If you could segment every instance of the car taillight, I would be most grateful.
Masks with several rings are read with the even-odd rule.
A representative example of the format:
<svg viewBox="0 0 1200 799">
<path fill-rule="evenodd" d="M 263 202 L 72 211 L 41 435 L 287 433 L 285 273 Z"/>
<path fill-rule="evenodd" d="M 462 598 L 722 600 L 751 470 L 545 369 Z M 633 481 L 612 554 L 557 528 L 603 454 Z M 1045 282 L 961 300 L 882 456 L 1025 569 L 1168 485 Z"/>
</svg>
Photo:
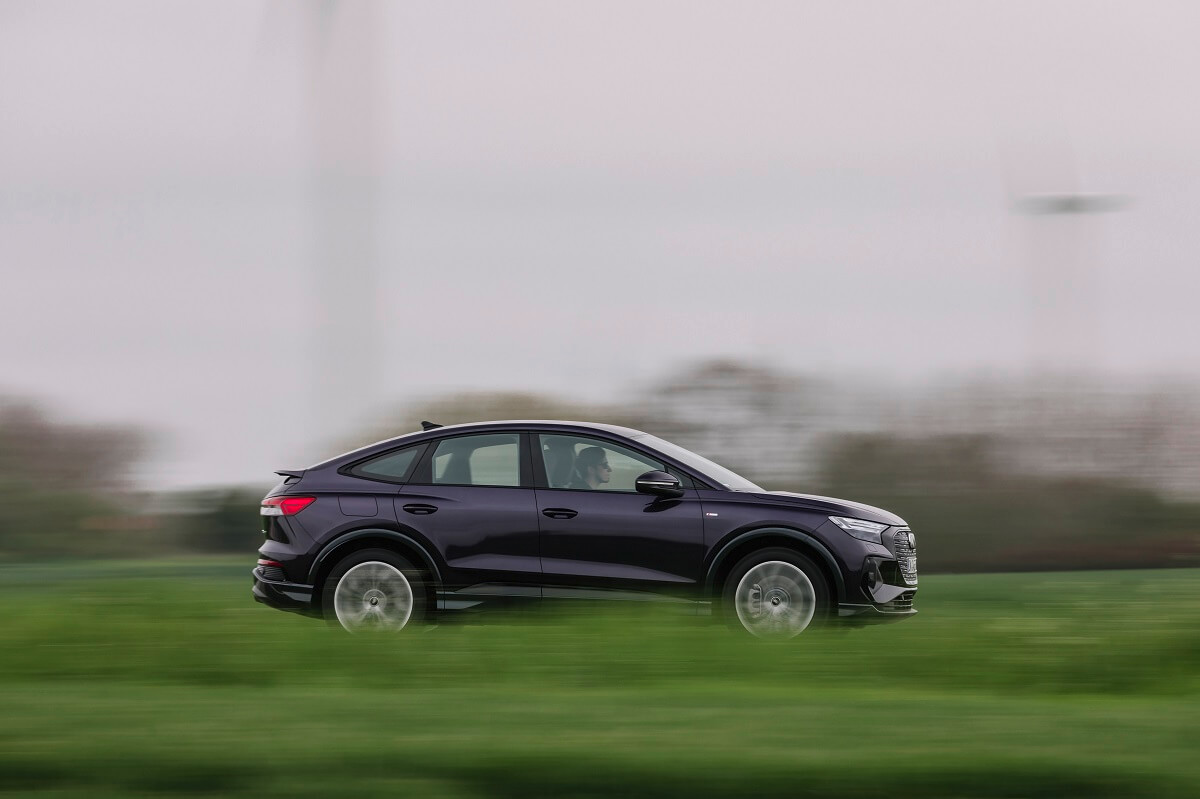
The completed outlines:
<svg viewBox="0 0 1200 799">
<path fill-rule="evenodd" d="M 298 513 L 315 501 L 316 497 L 306 496 L 285 496 L 281 497 L 273 497 L 263 500 L 259 513 L 264 516 L 290 516 Z"/>
</svg>

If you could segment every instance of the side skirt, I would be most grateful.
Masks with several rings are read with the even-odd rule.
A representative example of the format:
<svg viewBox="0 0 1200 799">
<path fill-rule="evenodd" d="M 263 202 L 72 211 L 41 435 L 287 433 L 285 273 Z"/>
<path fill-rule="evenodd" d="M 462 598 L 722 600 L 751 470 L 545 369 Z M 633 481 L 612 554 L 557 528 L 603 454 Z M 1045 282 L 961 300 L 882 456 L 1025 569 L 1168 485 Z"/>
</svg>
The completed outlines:
<svg viewBox="0 0 1200 799">
<path fill-rule="evenodd" d="M 640 602 L 652 602 L 673 605 L 689 611 L 689 615 L 707 616 L 712 614 L 711 602 L 706 600 L 693 600 L 681 597 L 651 592 L 596 588 L 515 585 L 495 583 L 481 583 L 455 591 L 438 591 L 437 596 L 437 607 L 439 611 L 482 610 L 491 605 L 509 605 L 531 600 L 574 600 Z"/>
</svg>

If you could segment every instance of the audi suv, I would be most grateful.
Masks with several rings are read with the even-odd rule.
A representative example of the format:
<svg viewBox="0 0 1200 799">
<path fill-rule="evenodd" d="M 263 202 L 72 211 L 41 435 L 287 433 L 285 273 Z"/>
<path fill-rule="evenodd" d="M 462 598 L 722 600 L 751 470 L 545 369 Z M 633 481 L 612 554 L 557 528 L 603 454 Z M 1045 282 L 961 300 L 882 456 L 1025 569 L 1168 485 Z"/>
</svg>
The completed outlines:
<svg viewBox="0 0 1200 799">
<path fill-rule="evenodd" d="M 912 616 L 918 584 L 914 535 L 904 520 L 885 510 L 842 499 L 766 490 L 718 464 L 654 435 L 614 425 L 553 421 L 506 421 L 443 426 L 425 422 L 421 431 L 373 444 L 304 469 L 277 472 L 283 479 L 261 502 L 263 543 L 253 575 L 253 598 L 272 607 L 324 618 L 350 631 L 395 631 L 436 622 L 443 615 L 510 599 L 686 600 L 756 637 L 789 638 L 817 625 L 897 621 Z"/>
</svg>

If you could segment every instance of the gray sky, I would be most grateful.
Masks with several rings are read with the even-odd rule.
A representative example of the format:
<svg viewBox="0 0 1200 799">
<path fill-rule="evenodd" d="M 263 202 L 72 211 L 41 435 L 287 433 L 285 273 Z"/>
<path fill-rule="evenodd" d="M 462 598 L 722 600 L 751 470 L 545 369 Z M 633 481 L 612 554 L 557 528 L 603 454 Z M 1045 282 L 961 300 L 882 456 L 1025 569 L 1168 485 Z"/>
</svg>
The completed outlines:
<svg viewBox="0 0 1200 799">
<path fill-rule="evenodd" d="M 325 452 L 333 422 L 314 421 L 312 389 L 328 367 L 313 355 L 314 323 L 322 313 L 312 247 L 320 204 L 314 203 L 315 165 L 378 177 L 377 278 L 361 286 L 363 331 L 374 329 L 366 402 L 378 403 L 458 388 L 526 388 L 609 400 L 690 358 L 741 356 L 795 370 L 910 381 L 963 372 L 1023 372 L 1038 357 L 1033 272 L 1051 260 L 1035 221 L 1011 212 L 1013 198 L 1032 192 L 1115 192 L 1132 199 L 1122 212 L 1061 220 L 1083 276 L 1062 318 L 1085 332 L 1075 357 L 1082 368 L 1131 377 L 1200 374 L 1194 299 L 1200 290 L 1200 105 L 1193 100 L 1200 67 L 1200 6 L 1193 3 L 397 3 L 380 6 L 278 2 L 0 3 L 0 392 L 43 398 L 69 418 L 134 421 L 168 435 L 150 478 L 156 485 L 265 479 L 272 468 L 304 465 Z M 369 108 L 370 136 L 353 121 Z"/>
</svg>

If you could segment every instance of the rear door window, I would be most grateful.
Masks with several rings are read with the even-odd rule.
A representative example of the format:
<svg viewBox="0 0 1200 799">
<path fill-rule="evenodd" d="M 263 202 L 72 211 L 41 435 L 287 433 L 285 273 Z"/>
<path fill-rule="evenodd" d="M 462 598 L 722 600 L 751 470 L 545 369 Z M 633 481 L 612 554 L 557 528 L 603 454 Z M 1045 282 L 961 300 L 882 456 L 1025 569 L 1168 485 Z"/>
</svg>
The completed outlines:
<svg viewBox="0 0 1200 799">
<path fill-rule="evenodd" d="M 515 487 L 520 485 L 520 435 L 515 433 L 507 434 L 481 434 L 443 439 L 437 445 L 432 458 L 432 480 L 433 484 L 489 486 L 510 486 Z"/>
</svg>

